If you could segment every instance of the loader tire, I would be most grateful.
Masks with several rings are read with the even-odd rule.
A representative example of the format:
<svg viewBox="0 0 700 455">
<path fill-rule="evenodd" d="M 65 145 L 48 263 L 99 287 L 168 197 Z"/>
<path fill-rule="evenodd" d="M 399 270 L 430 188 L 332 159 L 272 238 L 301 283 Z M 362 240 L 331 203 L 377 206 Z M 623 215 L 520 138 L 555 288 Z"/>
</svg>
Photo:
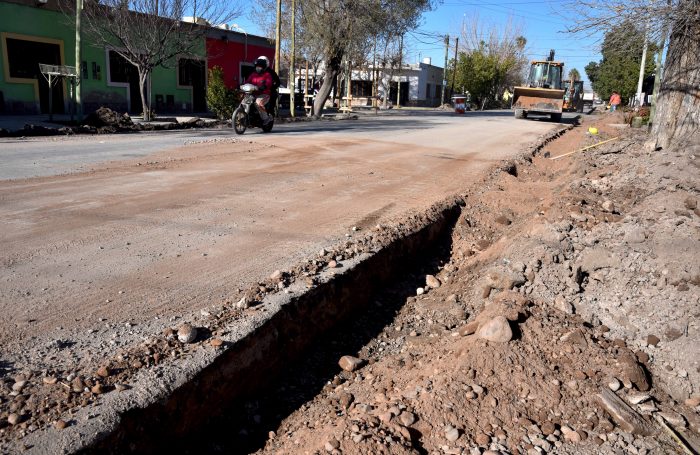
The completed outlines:
<svg viewBox="0 0 700 455">
<path fill-rule="evenodd" d="M 526 114 L 524 110 L 522 109 L 515 109 L 514 114 L 515 118 L 518 119 L 524 119 L 526 118 Z"/>
<path fill-rule="evenodd" d="M 551 120 L 555 122 L 561 122 L 562 118 L 562 113 L 554 113 L 552 114 L 551 115 Z"/>
</svg>

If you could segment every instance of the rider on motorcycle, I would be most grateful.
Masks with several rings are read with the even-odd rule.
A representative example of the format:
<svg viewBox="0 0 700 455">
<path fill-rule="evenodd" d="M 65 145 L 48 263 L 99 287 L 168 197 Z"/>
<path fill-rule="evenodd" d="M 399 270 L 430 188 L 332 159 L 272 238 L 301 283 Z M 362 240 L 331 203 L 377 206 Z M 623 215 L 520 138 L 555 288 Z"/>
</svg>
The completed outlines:
<svg viewBox="0 0 700 455">
<path fill-rule="evenodd" d="M 256 100 L 256 106 L 259 112 L 265 126 L 274 119 L 267 112 L 265 106 L 270 99 L 271 91 L 273 87 L 273 79 L 270 73 L 265 71 L 267 67 L 267 61 L 263 59 L 259 58 L 255 61 L 255 72 L 250 75 L 245 82 L 255 85 L 258 89 Z"/>
<path fill-rule="evenodd" d="M 280 87 L 281 83 L 280 79 L 278 75 L 270 65 L 268 57 L 263 55 L 258 57 L 258 60 L 264 60 L 267 68 L 263 71 L 270 74 L 273 80 L 273 91 L 271 95 L 274 96 L 278 88 Z"/>
</svg>

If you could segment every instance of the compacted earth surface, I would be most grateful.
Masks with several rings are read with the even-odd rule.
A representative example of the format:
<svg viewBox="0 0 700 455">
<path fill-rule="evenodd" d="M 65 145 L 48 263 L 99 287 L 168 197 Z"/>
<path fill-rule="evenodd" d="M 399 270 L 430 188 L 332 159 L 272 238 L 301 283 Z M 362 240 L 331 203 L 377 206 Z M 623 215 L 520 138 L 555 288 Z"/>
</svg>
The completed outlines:
<svg viewBox="0 0 700 455">
<path fill-rule="evenodd" d="M 644 132 L 621 127 L 615 115 L 591 116 L 559 138 L 498 165 L 474 181 L 453 183 L 461 213 L 446 244 L 435 248 L 434 255 L 379 293 L 371 306 L 317 341 L 314 348 L 289 364 L 271 388 L 211 422 L 179 447 L 185 453 L 386 454 L 693 453 L 700 441 L 700 333 L 697 322 L 700 311 L 700 207 L 700 143 L 687 142 L 666 150 L 649 150 Z M 25 434 L 50 425 L 56 433 L 76 424 L 73 410 L 99 400 L 101 394 L 127 391 L 134 374 L 202 349 L 222 349 L 225 325 L 256 312 L 265 296 L 300 284 L 312 289 L 320 272 L 336 269 L 341 274 L 345 260 L 375 251 L 419 225 L 422 214 L 398 211 L 388 218 L 368 217 L 339 242 L 274 273 L 254 286 L 221 296 L 218 304 L 203 306 L 193 325 L 201 328 L 196 336 L 180 318 L 165 318 L 163 333 L 143 335 L 130 321 L 117 326 L 106 319 L 98 339 L 109 333 L 117 343 L 103 342 L 114 351 L 98 360 L 94 354 L 84 361 L 71 339 L 56 339 L 39 350 L 47 357 L 41 369 L 17 369 L 8 363 L 0 364 L 0 451 L 10 451 Z M 32 351 L 31 338 L 21 338 L 16 344 Z M 90 331 L 78 319 L 69 325 Z M 586 150 L 580 149 L 609 139 L 613 140 Z M 115 301 L 123 294 L 114 286 Z M 93 351 L 105 353 L 102 344 Z M 587 132 L 594 125 L 599 134 Z"/>
</svg>

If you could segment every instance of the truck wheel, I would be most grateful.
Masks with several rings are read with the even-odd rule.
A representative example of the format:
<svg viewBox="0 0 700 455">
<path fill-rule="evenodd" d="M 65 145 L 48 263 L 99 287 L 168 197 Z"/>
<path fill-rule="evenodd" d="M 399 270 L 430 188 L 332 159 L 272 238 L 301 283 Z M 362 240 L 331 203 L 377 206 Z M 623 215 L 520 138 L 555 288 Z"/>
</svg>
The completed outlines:
<svg viewBox="0 0 700 455">
<path fill-rule="evenodd" d="M 522 109 L 515 109 L 514 114 L 516 119 L 522 119 L 526 118 L 526 115 L 524 110 Z"/>
<path fill-rule="evenodd" d="M 562 113 L 554 113 L 552 114 L 551 115 L 551 120 L 555 122 L 561 122 L 562 118 Z"/>
</svg>

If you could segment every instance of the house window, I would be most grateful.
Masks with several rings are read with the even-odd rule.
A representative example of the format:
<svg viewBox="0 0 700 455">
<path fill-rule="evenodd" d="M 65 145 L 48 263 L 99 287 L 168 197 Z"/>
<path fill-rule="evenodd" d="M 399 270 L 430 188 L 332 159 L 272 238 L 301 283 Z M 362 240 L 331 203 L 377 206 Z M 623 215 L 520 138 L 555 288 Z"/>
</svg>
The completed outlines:
<svg viewBox="0 0 700 455">
<path fill-rule="evenodd" d="M 351 92 L 353 96 L 362 97 L 368 97 L 372 96 L 372 81 L 352 81 L 351 88 Z"/>
<path fill-rule="evenodd" d="M 60 57 L 60 46 L 55 44 L 10 38 L 6 38 L 7 55 L 10 77 L 15 78 L 37 79 L 41 77 L 38 64 L 61 64 Z"/>
<path fill-rule="evenodd" d="M 426 98 L 431 98 L 431 84 L 428 83 L 426 87 Z"/>
<path fill-rule="evenodd" d="M 178 85 L 183 86 L 193 86 L 195 80 L 200 78 L 199 74 L 203 68 L 203 63 L 201 60 L 189 59 L 180 59 L 178 63 Z"/>
<path fill-rule="evenodd" d="M 109 71 L 109 81 L 115 83 L 129 83 L 132 72 L 137 71 L 136 67 L 129 62 L 117 52 L 113 50 L 109 50 L 109 60 L 110 64 Z M 97 67 L 95 62 L 93 62 L 93 78 L 96 78 Z"/>
</svg>

